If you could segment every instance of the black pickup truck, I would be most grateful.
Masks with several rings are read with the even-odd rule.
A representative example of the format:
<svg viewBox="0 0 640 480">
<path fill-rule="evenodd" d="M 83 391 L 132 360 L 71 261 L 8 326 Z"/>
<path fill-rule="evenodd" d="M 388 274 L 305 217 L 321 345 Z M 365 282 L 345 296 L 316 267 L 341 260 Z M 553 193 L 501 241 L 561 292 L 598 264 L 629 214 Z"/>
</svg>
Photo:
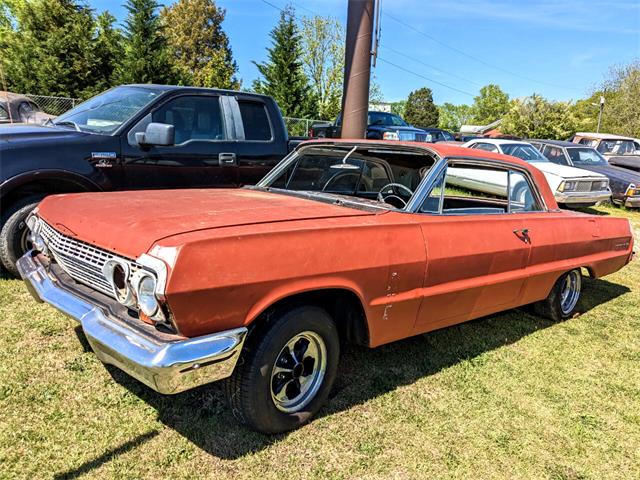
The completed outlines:
<svg viewBox="0 0 640 480">
<path fill-rule="evenodd" d="M 29 246 L 25 226 L 26 215 L 48 194 L 90 191 L 211 187 L 233 187 L 256 183 L 280 160 L 286 155 L 298 140 L 289 140 L 280 110 L 274 100 L 268 97 L 249 93 L 199 88 L 152 85 L 124 85 L 109 90 L 87 101 L 44 125 L 16 125 L 0 127 L 0 260 L 6 269 L 15 274 L 15 262 Z"/>
</svg>

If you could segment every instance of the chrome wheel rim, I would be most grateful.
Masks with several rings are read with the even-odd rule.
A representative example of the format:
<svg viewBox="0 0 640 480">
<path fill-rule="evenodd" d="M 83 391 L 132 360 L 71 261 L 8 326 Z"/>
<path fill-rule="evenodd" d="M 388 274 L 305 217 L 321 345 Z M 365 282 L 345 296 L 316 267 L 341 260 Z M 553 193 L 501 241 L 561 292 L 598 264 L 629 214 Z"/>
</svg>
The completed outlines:
<svg viewBox="0 0 640 480">
<path fill-rule="evenodd" d="M 281 411 L 289 413 L 301 410 L 314 398 L 321 386 L 326 372 L 327 349 L 323 339 L 316 333 L 309 331 L 304 331 L 291 338 L 280 351 L 272 368 L 270 386 L 271 396 L 275 406 Z"/>
<path fill-rule="evenodd" d="M 561 309 L 564 314 L 569 314 L 575 307 L 579 298 L 581 287 L 581 273 L 577 270 L 573 270 L 566 275 L 563 282 L 561 290 Z"/>
<path fill-rule="evenodd" d="M 22 230 L 20 235 L 20 239 L 19 246 L 21 249 L 20 256 L 28 251 L 33 247 L 30 236 L 30 231 L 25 222 L 21 222 L 19 226 Z"/>
</svg>

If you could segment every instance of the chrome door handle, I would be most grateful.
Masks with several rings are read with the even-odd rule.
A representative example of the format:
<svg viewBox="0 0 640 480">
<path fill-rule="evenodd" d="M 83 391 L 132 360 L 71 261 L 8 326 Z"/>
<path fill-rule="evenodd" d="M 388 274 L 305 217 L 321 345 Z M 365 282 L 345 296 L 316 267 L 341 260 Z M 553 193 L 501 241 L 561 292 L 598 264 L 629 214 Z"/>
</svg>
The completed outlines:
<svg viewBox="0 0 640 480">
<path fill-rule="evenodd" d="M 236 163 L 236 154 L 234 153 L 220 153 L 218 157 L 219 163 L 221 165 L 235 165 Z"/>
<path fill-rule="evenodd" d="M 527 228 L 523 228 L 525 229 L 517 229 L 513 230 L 513 233 L 526 243 L 531 243 L 531 241 L 529 235 L 530 230 Z"/>
</svg>

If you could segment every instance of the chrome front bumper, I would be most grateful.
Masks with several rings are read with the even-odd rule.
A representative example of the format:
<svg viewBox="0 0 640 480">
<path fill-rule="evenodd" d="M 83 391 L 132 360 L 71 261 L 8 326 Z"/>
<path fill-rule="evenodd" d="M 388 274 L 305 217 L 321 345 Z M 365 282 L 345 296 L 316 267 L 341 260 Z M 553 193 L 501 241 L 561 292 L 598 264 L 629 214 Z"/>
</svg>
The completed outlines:
<svg viewBox="0 0 640 480">
<path fill-rule="evenodd" d="M 608 201 L 611 197 L 611 192 L 607 190 L 608 191 L 582 192 L 555 192 L 555 198 L 558 203 L 569 204 L 590 204 L 594 205 L 599 202 Z"/>
<path fill-rule="evenodd" d="M 17 261 L 17 267 L 29 291 L 37 301 L 48 303 L 80 323 L 93 350 L 102 362 L 113 365 L 162 394 L 173 394 L 228 377 L 233 372 L 247 333 L 247 328 L 239 328 L 193 338 L 186 338 L 175 335 L 155 335 L 151 332 L 135 328 L 123 319 L 116 318 L 99 306 L 88 302 L 61 286 L 59 281 L 33 253 L 29 252 Z"/>
</svg>

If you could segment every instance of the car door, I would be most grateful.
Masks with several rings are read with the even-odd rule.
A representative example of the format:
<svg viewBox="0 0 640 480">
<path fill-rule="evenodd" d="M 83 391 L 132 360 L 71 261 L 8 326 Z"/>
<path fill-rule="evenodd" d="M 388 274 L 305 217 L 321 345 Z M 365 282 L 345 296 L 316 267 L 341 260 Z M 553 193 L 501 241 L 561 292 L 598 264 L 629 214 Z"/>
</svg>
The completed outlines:
<svg viewBox="0 0 640 480">
<path fill-rule="evenodd" d="M 234 117 L 239 185 L 254 185 L 265 176 L 288 152 L 288 141 L 283 124 L 275 124 L 276 119 L 281 120 L 281 115 L 274 103 L 265 101 L 262 97 L 247 95 L 237 95 L 229 98 L 229 105 Z"/>
<path fill-rule="evenodd" d="M 171 97 L 156 107 L 135 126 L 129 132 L 123 142 L 123 175 L 126 188 L 137 189 L 212 187 L 233 187 L 238 185 L 237 154 L 236 143 L 230 123 L 228 111 L 224 107 L 223 97 L 217 94 L 187 93 Z M 169 146 L 141 146 L 136 142 L 135 133 L 144 130 L 150 122 L 174 125 L 175 143 Z"/>
<path fill-rule="evenodd" d="M 493 166 L 492 177 L 501 172 L 509 186 L 502 195 L 494 195 L 490 198 L 483 193 L 470 190 L 462 191 L 457 186 L 454 191 L 448 187 L 446 174 L 437 180 L 431 192 L 425 200 L 418 213 L 427 252 L 427 265 L 422 292 L 422 298 L 414 333 L 421 333 L 511 308 L 520 304 L 526 280 L 526 272 L 531 246 L 528 232 L 525 227 L 528 216 L 540 209 L 541 203 L 532 191 L 530 180 L 523 173 Z M 465 166 L 464 161 L 455 161 L 455 169 L 459 171 L 465 168 L 476 170 L 478 166 Z"/>
</svg>

